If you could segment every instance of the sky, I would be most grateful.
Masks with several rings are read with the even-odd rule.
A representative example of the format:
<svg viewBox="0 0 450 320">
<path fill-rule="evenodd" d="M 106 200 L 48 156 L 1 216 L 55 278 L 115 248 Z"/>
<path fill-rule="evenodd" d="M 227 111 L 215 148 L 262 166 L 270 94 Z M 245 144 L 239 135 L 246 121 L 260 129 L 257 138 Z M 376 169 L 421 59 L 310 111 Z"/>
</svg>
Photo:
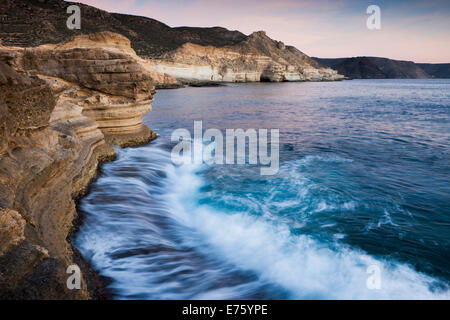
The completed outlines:
<svg viewBox="0 0 450 320">
<path fill-rule="evenodd" d="M 124 13 L 149 17 L 160 21 L 172 27 L 179 26 L 211 27 L 219 26 L 249 34 L 254 31 L 263 30 L 272 38 L 294 46 L 308 55 L 326 58 L 362 56 L 375 56 L 419 62 L 440 63 L 450 63 L 450 0 L 316 0 L 71 0 L 88 4 L 112 12 Z M 381 14 L 381 28 L 377 30 L 369 30 L 365 24 L 370 15 L 365 12 L 370 4 L 379 6 Z"/>
</svg>

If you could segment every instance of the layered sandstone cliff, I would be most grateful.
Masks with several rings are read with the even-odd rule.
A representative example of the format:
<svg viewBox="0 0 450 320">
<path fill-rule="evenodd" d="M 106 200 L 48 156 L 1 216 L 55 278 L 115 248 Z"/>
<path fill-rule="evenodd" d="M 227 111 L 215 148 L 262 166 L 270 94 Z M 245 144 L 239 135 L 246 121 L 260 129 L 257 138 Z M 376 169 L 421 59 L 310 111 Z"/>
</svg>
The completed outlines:
<svg viewBox="0 0 450 320">
<path fill-rule="evenodd" d="M 149 69 L 141 64 L 130 47 L 127 39 L 119 35 L 103 33 L 79 38 L 61 45 L 49 45 L 31 48 L 0 47 L 0 251 L 0 298 L 51 299 L 90 298 L 84 280 L 82 290 L 69 290 L 66 285 L 66 268 L 75 262 L 79 263 L 67 238 L 77 216 L 74 200 L 84 193 L 89 181 L 95 176 L 98 163 L 114 157 L 113 144 L 124 145 L 143 143 L 155 138 L 155 133 L 142 124 L 142 114 L 149 112 L 154 90 L 154 83 Z"/>
<path fill-rule="evenodd" d="M 285 45 L 268 37 L 263 30 L 252 34 L 239 43 L 222 47 L 206 46 L 190 43 L 186 43 L 174 50 L 166 53 L 156 59 L 148 59 L 150 63 L 156 71 L 172 76 L 181 82 L 200 81 L 237 82 L 250 82 L 267 81 L 271 82 L 292 81 L 329 81 L 342 80 L 344 77 L 331 68 L 325 68 L 294 47 Z"/>
</svg>

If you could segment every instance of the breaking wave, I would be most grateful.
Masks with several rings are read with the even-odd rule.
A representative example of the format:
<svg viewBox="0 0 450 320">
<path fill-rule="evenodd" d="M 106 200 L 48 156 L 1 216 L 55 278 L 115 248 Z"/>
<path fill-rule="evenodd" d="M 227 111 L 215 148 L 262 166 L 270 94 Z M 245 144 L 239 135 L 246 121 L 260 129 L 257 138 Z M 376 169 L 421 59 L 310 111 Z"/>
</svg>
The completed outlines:
<svg viewBox="0 0 450 320">
<path fill-rule="evenodd" d="M 119 150 L 118 160 L 103 167 L 104 174 L 94 185 L 91 193 L 83 200 L 81 208 L 86 214 L 85 222 L 75 240 L 75 244 L 101 274 L 114 280 L 110 286 L 117 298 L 128 299 L 308 299 L 450 299 L 447 284 L 394 259 L 376 257 L 342 242 L 343 234 L 335 233 L 333 238 L 320 240 L 303 231 L 308 220 L 313 220 L 324 211 L 330 214 L 337 210 L 353 211 L 359 202 L 323 190 L 302 174 L 301 168 L 314 165 L 315 161 L 342 164 L 351 163 L 351 160 L 335 157 L 308 156 L 284 164 L 276 178 L 256 182 L 264 185 L 265 195 L 258 197 L 258 188 L 254 189 L 255 194 L 224 190 L 212 180 L 208 180 L 213 169 L 204 165 L 172 165 L 168 145 L 158 142 L 142 148 Z M 381 289 L 368 289 L 368 267 L 376 265 L 380 269 Z M 232 173 L 227 176 L 214 172 L 219 179 L 233 177 Z M 294 217 L 288 214 L 290 208 L 298 214 Z M 322 228 L 334 227 L 332 223 L 322 224 Z"/>
</svg>

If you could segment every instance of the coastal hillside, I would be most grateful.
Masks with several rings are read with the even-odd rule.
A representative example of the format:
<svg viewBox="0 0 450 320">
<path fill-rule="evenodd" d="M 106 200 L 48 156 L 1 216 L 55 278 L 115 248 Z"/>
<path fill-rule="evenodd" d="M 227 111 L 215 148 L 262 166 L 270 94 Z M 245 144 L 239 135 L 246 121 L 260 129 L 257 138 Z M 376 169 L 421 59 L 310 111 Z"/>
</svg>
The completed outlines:
<svg viewBox="0 0 450 320">
<path fill-rule="evenodd" d="M 429 75 L 434 78 L 450 78 L 450 63 L 433 64 L 429 63 L 418 63 L 417 65 Z"/>
<path fill-rule="evenodd" d="M 270 82 L 293 81 L 327 81 L 342 80 L 344 77 L 331 68 L 324 67 L 294 47 L 286 45 L 280 41 L 272 40 L 263 30 L 253 33 L 237 44 L 222 47 L 204 46 L 187 43 L 176 49 L 166 53 L 157 59 L 147 59 L 156 71 L 170 75 L 183 82 L 197 81 L 252 82 L 265 81 Z"/>
<path fill-rule="evenodd" d="M 333 70 L 322 66 L 297 49 L 271 39 L 263 32 L 256 32 L 248 36 L 238 31 L 231 31 L 221 27 L 203 28 L 181 27 L 172 28 L 160 22 L 150 18 L 111 13 L 89 6 L 81 4 L 82 26 L 81 30 L 69 30 L 66 26 L 67 14 L 66 9 L 71 3 L 60 0 L 5 0 L 0 3 L 0 20 L 2 24 L 0 38 L 4 45 L 24 47 L 67 41 L 75 35 L 108 31 L 123 35 L 131 41 L 131 46 L 140 57 L 149 60 L 156 69 L 164 74 L 167 79 L 174 77 L 180 82 L 229 81 L 233 82 L 260 81 L 307 81 L 340 80 L 344 78 Z M 159 86 L 166 84 L 156 81 Z"/>
<path fill-rule="evenodd" d="M 349 78 L 358 79 L 398 79 L 435 78 L 450 78 L 450 64 L 429 64 L 415 63 L 411 61 L 405 61 L 376 57 L 362 57 L 340 58 L 319 58 L 313 57 L 314 60 L 323 65 L 327 66 L 336 70 L 341 74 Z"/>
<path fill-rule="evenodd" d="M 67 2 L 62 0 L 1 0 L 0 5 L 0 19 L 2 26 L 0 30 L 0 36 L 4 45 L 15 46 L 35 46 L 50 43 L 58 43 L 69 40 L 75 35 L 94 33 L 104 31 L 109 31 L 123 35 L 130 40 L 133 48 L 139 56 L 156 57 L 166 52 L 177 48 L 187 42 L 203 45 L 223 46 L 233 44 L 243 40 L 245 35 L 237 31 L 230 31 L 224 28 L 217 27 L 211 28 L 192 28 L 188 27 L 172 28 L 156 20 L 150 18 L 111 13 L 84 4 Z M 66 8 L 73 3 L 80 7 L 82 16 L 82 28 L 78 30 L 69 30 L 66 26 L 66 21 L 69 16 L 66 12 Z"/>
</svg>

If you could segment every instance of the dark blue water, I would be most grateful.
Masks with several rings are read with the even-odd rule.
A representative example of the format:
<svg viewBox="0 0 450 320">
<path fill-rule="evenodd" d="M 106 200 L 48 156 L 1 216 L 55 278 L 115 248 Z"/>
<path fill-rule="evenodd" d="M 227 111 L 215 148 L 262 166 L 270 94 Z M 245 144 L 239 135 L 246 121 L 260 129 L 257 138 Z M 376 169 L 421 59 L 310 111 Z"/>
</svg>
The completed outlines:
<svg viewBox="0 0 450 320">
<path fill-rule="evenodd" d="M 145 123 L 160 134 L 160 138 L 146 146 L 119 150 L 118 160 L 104 166 L 103 174 L 80 205 L 87 217 L 75 240 L 76 245 L 101 273 L 113 280 L 111 286 L 116 298 L 173 299 L 243 299 L 252 298 L 273 299 L 450 298 L 450 80 L 354 80 L 332 83 L 244 84 L 213 88 L 187 88 L 157 92 L 151 113 L 145 116 Z M 173 165 L 170 159 L 172 130 L 179 128 L 192 130 L 194 120 L 203 120 L 203 129 L 252 128 L 280 128 L 280 171 L 275 175 L 261 177 L 259 167 L 254 165 Z M 371 265 L 378 267 L 381 289 L 374 289 L 367 285 Z"/>
</svg>

